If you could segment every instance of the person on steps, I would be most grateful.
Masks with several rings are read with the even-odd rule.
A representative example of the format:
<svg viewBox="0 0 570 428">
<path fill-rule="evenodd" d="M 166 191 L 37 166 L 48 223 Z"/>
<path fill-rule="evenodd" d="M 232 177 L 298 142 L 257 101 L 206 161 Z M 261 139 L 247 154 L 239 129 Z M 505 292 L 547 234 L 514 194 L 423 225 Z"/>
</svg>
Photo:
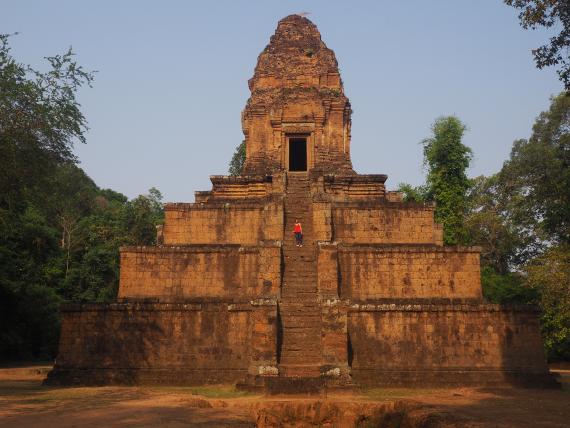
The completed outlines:
<svg viewBox="0 0 570 428">
<path fill-rule="evenodd" d="M 303 235 L 301 223 L 296 218 L 295 221 L 294 231 L 296 242 L 296 246 L 301 247 L 303 246 Z"/>
</svg>

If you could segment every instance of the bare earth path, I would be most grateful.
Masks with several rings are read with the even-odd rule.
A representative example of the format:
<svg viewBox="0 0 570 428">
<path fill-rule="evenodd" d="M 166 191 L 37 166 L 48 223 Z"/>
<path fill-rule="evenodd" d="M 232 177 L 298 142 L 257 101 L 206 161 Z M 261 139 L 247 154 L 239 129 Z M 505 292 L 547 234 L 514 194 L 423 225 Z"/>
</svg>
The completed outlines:
<svg viewBox="0 0 570 428">
<path fill-rule="evenodd" d="M 464 427 L 570 427 L 570 371 L 567 367 L 560 370 L 566 385 L 564 390 L 502 389 L 492 390 L 468 388 L 422 390 L 400 389 L 382 389 L 315 397 L 268 397 L 249 395 L 236 391 L 230 386 L 198 387 L 194 388 L 144 387 L 50 388 L 40 384 L 50 366 L 29 366 L 0 369 L 0 427 L 190 427 L 294 427 L 317 426 L 340 427 L 357 426 Z"/>
</svg>

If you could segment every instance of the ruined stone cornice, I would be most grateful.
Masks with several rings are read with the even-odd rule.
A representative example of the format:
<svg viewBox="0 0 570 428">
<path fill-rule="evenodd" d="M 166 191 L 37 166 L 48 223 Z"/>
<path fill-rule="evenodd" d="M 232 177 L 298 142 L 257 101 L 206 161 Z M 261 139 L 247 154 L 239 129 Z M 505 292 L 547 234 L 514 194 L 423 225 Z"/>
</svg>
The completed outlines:
<svg viewBox="0 0 570 428">
<path fill-rule="evenodd" d="M 483 249 L 479 246 L 473 246 L 469 247 L 465 246 L 441 246 L 434 244 L 419 244 L 397 243 L 384 244 L 382 243 L 350 243 L 338 242 L 338 251 L 343 252 L 361 252 L 365 253 L 376 252 L 388 253 L 393 252 L 397 252 L 430 253 L 480 253 Z"/>
<path fill-rule="evenodd" d="M 369 174 L 347 175 L 325 174 L 323 176 L 325 183 L 337 183 L 341 184 L 348 183 L 346 184 L 359 183 L 380 183 L 384 184 L 388 177 L 386 174 Z"/>
<path fill-rule="evenodd" d="M 218 209 L 223 208 L 237 210 L 263 210 L 264 206 L 261 202 L 270 200 L 270 196 L 262 196 L 264 197 L 252 198 L 247 198 L 246 200 L 236 199 L 224 199 L 212 201 L 191 203 L 168 203 L 164 205 L 164 211 L 183 211 L 205 209 Z"/>
<path fill-rule="evenodd" d="M 272 183 L 272 175 L 256 175 L 238 176 L 216 175 L 210 176 L 210 181 L 214 184 L 242 184 L 265 183 Z"/>
<path fill-rule="evenodd" d="M 395 209 L 414 209 L 421 208 L 433 211 L 437 205 L 433 202 L 419 202 L 411 201 L 407 202 L 399 201 L 391 201 L 384 198 L 378 200 L 368 201 L 349 201 L 351 200 L 343 201 L 334 201 L 334 208 L 349 208 L 372 209 L 384 209 L 388 208 Z"/>
<path fill-rule="evenodd" d="M 201 298 L 187 298 L 174 301 L 163 300 L 159 298 L 127 298 L 115 303 L 83 303 L 67 302 L 60 305 L 61 312 L 98 312 L 121 311 L 129 312 L 134 311 L 156 311 L 165 312 L 174 311 L 178 312 L 183 311 L 199 311 L 218 310 L 222 307 L 229 311 L 251 311 L 258 307 L 276 308 L 278 302 L 274 299 L 262 298 L 252 300 L 240 298 L 231 299 L 210 297 L 205 297 Z"/>
<path fill-rule="evenodd" d="M 387 299 L 372 301 L 362 301 L 358 302 L 354 301 L 349 305 L 349 312 L 353 313 L 364 312 L 506 312 L 520 312 L 535 313 L 540 311 L 538 307 L 532 305 L 512 304 L 493 304 L 487 303 L 480 299 L 427 299 Z"/>
<path fill-rule="evenodd" d="M 237 251 L 242 252 L 256 253 L 259 252 L 259 245 L 250 245 L 230 244 L 226 243 L 224 244 L 203 244 L 171 245 L 149 246 L 123 246 L 119 248 L 120 253 L 187 253 L 220 253 L 233 252 Z"/>
</svg>

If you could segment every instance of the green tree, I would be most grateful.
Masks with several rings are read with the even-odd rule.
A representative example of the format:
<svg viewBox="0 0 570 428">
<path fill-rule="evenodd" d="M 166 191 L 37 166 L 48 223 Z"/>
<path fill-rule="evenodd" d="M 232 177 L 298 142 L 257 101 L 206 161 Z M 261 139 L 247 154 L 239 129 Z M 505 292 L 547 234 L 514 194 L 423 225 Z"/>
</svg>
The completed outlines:
<svg viewBox="0 0 570 428">
<path fill-rule="evenodd" d="M 72 52 L 48 58 L 48 71 L 41 72 L 19 63 L 11 56 L 8 36 L 0 35 L 0 359 L 49 358 L 55 354 L 59 329 L 58 304 L 63 301 L 108 301 L 116 297 L 119 274 L 119 246 L 155 243 L 155 225 L 162 221 L 161 193 L 155 189 L 130 201 L 123 195 L 108 189 L 102 191 L 78 166 L 73 151 L 74 142 L 85 142 L 86 120 L 76 99 L 77 90 L 82 86 L 91 84 L 93 76 L 74 62 Z"/>
<path fill-rule="evenodd" d="M 233 176 L 238 176 L 242 174 L 245 161 L 246 157 L 246 144 L 244 140 L 243 142 L 239 144 L 234 153 L 230 162 L 229 167 L 229 174 Z"/>
<path fill-rule="evenodd" d="M 43 187 L 46 191 L 46 178 L 50 176 L 56 166 L 62 163 L 76 161 L 71 149 L 75 141 L 85 142 L 86 120 L 76 99 L 76 92 L 82 86 L 91 84 L 94 74 L 86 71 L 74 61 L 74 53 L 70 50 L 64 54 L 46 58 L 50 66 L 48 72 L 41 72 L 19 63 L 11 56 L 8 41 L 9 35 L 0 35 L 0 165 L 0 209 L 5 216 L 7 211 L 23 207 L 17 204 L 24 199 L 22 193 Z"/>
<path fill-rule="evenodd" d="M 563 244 L 549 249 L 541 256 L 535 259 L 525 267 L 526 279 L 526 285 L 539 294 L 538 302 L 542 311 L 541 324 L 546 349 L 550 360 L 570 360 L 570 245 Z"/>
<path fill-rule="evenodd" d="M 415 186 L 405 183 L 400 183 L 398 187 L 397 191 L 403 193 L 403 198 L 404 202 L 415 202 L 422 203 L 428 201 L 428 189 L 425 185 Z"/>
<path fill-rule="evenodd" d="M 91 209 L 78 219 L 74 244 L 71 249 L 69 271 L 62 258 L 67 258 L 66 253 L 53 261 L 51 281 L 58 289 L 61 296 L 67 300 L 88 301 L 109 301 L 115 298 L 118 287 L 119 273 L 119 247 L 123 245 L 153 245 L 156 240 L 156 225 L 162 221 L 163 211 L 161 202 L 162 196 L 157 189 L 151 188 L 148 194 L 139 196 L 129 201 L 125 196 L 109 190 L 100 191 L 91 198 Z"/>
<path fill-rule="evenodd" d="M 541 323 L 547 354 L 550 360 L 570 358 L 570 240 L 569 236 L 570 214 L 570 138 L 570 98 L 562 94 L 553 98 L 549 110 L 541 113 L 534 124 L 530 138 L 515 141 L 509 158 L 504 164 L 500 172 L 492 176 L 475 178 L 468 194 L 468 212 L 466 218 L 466 227 L 470 242 L 482 246 L 482 284 L 485 297 L 495 303 L 535 303 L 541 308 Z"/>
<path fill-rule="evenodd" d="M 76 141 L 84 142 L 87 125 L 76 98 L 77 89 L 91 83 L 94 75 L 75 63 L 71 49 L 64 54 L 46 58 L 49 68 L 44 73 L 17 62 L 11 55 L 8 35 L 0 35 L 0 358 L 13 358 L 17 357 L 38 358 L 53 355 L 56 344 L 58 325 L 57 307 L 61 299 L 56 290 L 47 286 L 45 268 L 54 260 L 61 256 L 58 231 L 48 203 L 54 189 L 52 185 L 60 168 L 76 161 L 71 149 Z"/>
<path fill-rule="evenodd" d="M 517 9 L 520 10 L 519 17 L 521 26 L 525 29 L 535 29 L 541 27 L 550 28 L 555 27 L 560 30 L 559 33 L 550 39 L 548 44 L 543 45 L 532 51 L 537 68 L 541 69 L 550 66 L 559 66 L 557 72 L 565 87 L 566 91 L 570 91 L 570 57 L 568 54 L 570 47 L 570 0 L 504 0 L 504 3 Z"/>
<path fill-rule="evenodd" d="M 524 276 L 516 272 L 499 273 L 489 266 L 484 266 L 481 272 L 481 283 L 484 295 L 487 300 L 493 303 L 504 304 L 510 304 L 514 303 L 521 304 L 536 304 L 538 301 L 538 291 L 526 285 Z"/>
<path fill-rule="evenodd" d="M 467 194 L 467 210 L 465 221 L 467 240 L 468 244 L 481 246 L 482 250 L 481 257 L 482 266 L 487 267 L 500 274 L 507 274 L 513 270 L 516 270 L 532 257 L 536 256 L 538 251 L 542 246 L 541 240 L 533 233 L 529 233 L 528 221 L 521 222 L 516 212 L 516 206 L 519 202 L 518 198 L 512 198 L 512 195 L 499 179 L 499 173 L 488 177 L 481 176 L 471 180 L 472 185 Z"/>
<path fill-rule="evenodd" d="M 467 127 L 455 116 L 439 117 L 432 126 L 432 136 L 422 141 L 424 158 L 424 165 L 427 170 L 426 184 L 427 190 L 426 199 L 436 202 L 435 220 L 444 225 L 444 243 L 449 246 L 466 242 L 467 237 L 464 225 L 464 220 L 467 207 L 466 195 L 470 185 L 466 172 L 472 158 L 472 150 L 460 142 Z"/>
<path fill-rule="evenodd" d="M 570 97 L 561 94 L 552 99 L 550 109 L 540 114 L 533 127 L 530 139 L 526 140 L 522 139 L 514 142 L 509 160 L 505 162 L 499 174 L 500 185 L 511 209 L 512 220 L 519 225 L 522 231 L 535 236 L 542 241 L 551 241 L 570 244 L 570 171 Z"/>
<path fill-rule="evenodd" d="M 150 188 L 148 195 L 140 195 L 128 203 L 126 209 L 125 225 L 128 232 L 127 239 L 127 243 L 139 245 L 150 245 L 156 243 L 156 225 L 162 223 L 163 219 L 162 196 L 160 192 L 155 188 Z"/>
</svg>

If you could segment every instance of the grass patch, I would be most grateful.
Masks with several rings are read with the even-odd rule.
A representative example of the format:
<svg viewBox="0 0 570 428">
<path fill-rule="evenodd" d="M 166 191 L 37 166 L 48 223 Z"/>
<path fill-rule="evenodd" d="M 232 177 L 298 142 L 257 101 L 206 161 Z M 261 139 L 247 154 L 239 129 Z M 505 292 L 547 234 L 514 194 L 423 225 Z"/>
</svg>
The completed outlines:
<svg viewBox="0 0 570 428">
<path fill-rule="evenodd" d="M 408 398 L 423 395 L 429 395 L 438 391 L 435 389 L 414 389 L 398 388 L 394 389 L 386 388 L 372 388 L 361 390 L 361 394 L 368 399 L 376 401 L 397 398 Z"/>
<path fill-rule="evenodd" d="M 38 405 L 49 406 L 70 403 L 77 405 L 89 404 L 90 405 L 106 404 L 121 399 L 129 398 L 136 392 L 130 391 L 117 391 L 116 388 L 102 387 L 55 387 L 43 386 L 39 381 L 0 381 L 0 403 L 6 404 L 10 403 L 14 405 Z"/>
<path fill-rule="evenodd" d="M 149 387 L 149 390 L 156 392 L 168 394 L 168 393 L 177 394 L 197 395 L 209 398 L 235 398 L 253 395 L 255 395 L 249 392 L 237 390 L 234 385 L 210 385 L 206 386 L 187 386 L 189 387 L 182 386 L 178 387 L 174 386 L 154 387 Z"/>
<path fill-rule="evenodd" d="M 105 391 L 102 391 L 101 388 L 61 388 L 53 389 L 44 387 L 44 389 L 37 392 L 33 397 L 33 401 L 42 402 L 60 401 L 90 399 L 98 396 L 105 395 Z"/>
<path fill-rule="evenodd" d="M 43 390 L 42 384 L 36 381 L 18 380 L 9 380 L 7 381 L 0 381 L 0 397 L 14 397 L 39 393 Z"/>
</svg>

